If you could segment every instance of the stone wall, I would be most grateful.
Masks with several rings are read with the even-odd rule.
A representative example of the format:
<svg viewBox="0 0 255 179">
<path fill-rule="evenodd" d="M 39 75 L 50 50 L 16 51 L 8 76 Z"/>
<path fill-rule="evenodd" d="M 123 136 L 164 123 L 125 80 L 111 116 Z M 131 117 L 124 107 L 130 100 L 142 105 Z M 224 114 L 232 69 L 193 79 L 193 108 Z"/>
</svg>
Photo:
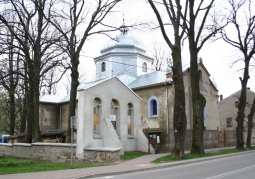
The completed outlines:
<svg viewBox="0 0 255 179">
<path fill-rule="evenodd" d="M 159 85 L 161 86 L 156 86 L 149 88 L 134 90 L 137 95 L 141 98 L 141 129 L 150 128 L 157 128 L 166 129 L 167 127 L 166 122 L 167 118 L 166 109 L 167 105 L 166 94 L 166 89 L 165 85 Z M 159 102 L 159 113 L 158 117 L 149 117 L 148 114 L 148 102 L 151 97 L 157 97 L 157 98 Z M 169 112 L 169 127 L 173 129 L 173 98 L 174 100 L 173 94 L 174 96 L 172 85 L 168 85 L 168 102 L 169 106 L 170 106 L 168 110 Z"/>
<path fill-rule="evenodd" d="M 59 115 L 60 107 L 55 104 L 51 104 L 41 103 L 39 107 L 39 118 L 40 128 L 41 130 L 45 130 L 58 129 L 59 127 L 60 113 Z"/>
<path fill-rule="evenodd" d="M 4 143 L 0 143 L 0 153 L 7 156 L 20 157 L 18 158 L 36 159 L 45 160 L 55 162 L 65 162 L 70 160 L 71 146 L 71 144 L 59 143 L 34 143 L 30 144 L 24 143 L 16 143 L 12 144 Z M 76 156 L 76 146 L 74 143 L 73 148 L 73 156 Z"/>
</svg>

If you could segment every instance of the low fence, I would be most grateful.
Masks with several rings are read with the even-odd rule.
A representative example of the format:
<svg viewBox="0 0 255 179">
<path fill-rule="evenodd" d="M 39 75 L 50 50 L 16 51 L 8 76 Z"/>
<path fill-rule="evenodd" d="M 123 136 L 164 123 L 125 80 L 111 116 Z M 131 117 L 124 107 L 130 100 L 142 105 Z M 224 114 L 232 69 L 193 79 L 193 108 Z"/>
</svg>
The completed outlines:
<svg viewBox="0 0 255 179">
<path fill-rule="evenodd" d="M 203 138 L 204 146 L 205 149 L 210 148 L 217 148 L 222 147 L 235 146 L 236 144 L 236 131 L 234 130 L 220 130 L 222 131 L 216 130 L 204 130 L 204 134 Z M 170 132 L 170 141 L 168 142 L 164 140 L 162 144 L 157 145 L 153 145 L 153 146 L 156 150 L 156 153 L 169 152 L 173 151 L 175 141 L 174 136 L 174 130 L 171 129 Z M 185 141 L 185 150 L 190 150 L 192 145 L 192 130 L 186 130 Z M 164 133 L 161 135 L 165 135 Z"/>
<path fill-rule="evenodd" d="M 62 162 L 69 161 L 70 159 L 71 144 L 61 143 L 34 143 L 30 144 L 24 143 L 15 143 L 11 144 L 7 143 L 0 143 L 0 154 L 2 154 L 8 156 L 21 157 L 19 158 L 37 159 L 46 160 L 56 162 Z M 74 153 L 74 157 L 76 154 L 76 145 L 73 145 Z"/>
</svg>

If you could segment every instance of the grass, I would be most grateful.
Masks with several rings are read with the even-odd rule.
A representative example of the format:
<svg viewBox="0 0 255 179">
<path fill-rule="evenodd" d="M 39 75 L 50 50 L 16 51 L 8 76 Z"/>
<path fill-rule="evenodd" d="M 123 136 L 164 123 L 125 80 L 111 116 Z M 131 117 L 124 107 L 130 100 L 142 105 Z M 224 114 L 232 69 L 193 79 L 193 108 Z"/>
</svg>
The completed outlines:
<svg viewBox="0 0 255 179">
<path fill-rule="evenodd" d="M 132 159 L 146 155 L 148 155 L 148 153 L 142 152 L 125 152 L 123 156 L 121 156 L 121 160 L 124 161 L 131 160 Z"/>
<path fill-rule="evenodd" d="M 175 158 L 172 154 L 161 157 L 153 161 L 153 163 L 157 163 L 155 164 L 161 163 L 165 163 L 169 162 L 180 161 L 192 159 L 199 158 L 209 157 L 219 155 L 230 154 L 234 153 L 243 152 L 243 150 L 229 149 L 225 149 L 223 150 L 208 152 L 207 151 L 204 155 L 194 154 L 190 154 L 192 153 L 185 154 L 185 158 Z M 250 149 L 246 149 L 246 151 L 253 150 L 255 150 L 255 146 L 254 146 Z"/>
<path fill-rule="evenodd" d="M 9 157 L 3 157 L 1 158 L 0 159 L 0 175 L 8 174 L 23 173 L 35 172 L 44 171 L 63 170 L 71 168 L 70 163 L 71 162 L 58 163 L 54 163 L 47 161 L 40 160 L 24 159 Z M 203 155 L 193 154 L 189 154 L 191 153 L 186 154 L 184 159 L 176 158 L 174 158 L 172 154 L 165 156 L 164 156 L 153 161 L 153 163 L 163 163 L 176 161 L 187 160 L 197 158 L 207 157 L 226 154 L 230 154 L 239 152 L 243 152 L 243 150 L 230 149 L 226 149 L 224 150 L 209 152 L 208 152 Z M 72 168 L 84 168 L 94 167 L 98 166 L 111 165 L 111 164 L 106 163 L 102 163 L 80 162 L 73 162 Z M 121 157 L 121 161 L 125 161 L 129 160 L 146 155 L 148 154 L 144 152 L 125 152 L 125 154 Z M 253 146 L 252 149 L 246 149 L 247 151 L 250 150 L 255 150 L 255 146 Z"/>
<path fill-rule="evenodd" d="M 10 157 L 4 157 L 0 158 L 0 166 L 1 170 L 0 171 L 0 175 L 10 174 L 23 173 L 35 172 L 44 171 L 63 170 L 72 168 L 71 167 L 70 162 L 59 163 L 55 163 L 47 161 L 39 160 L 25 159 Z M 108 163 L 104 163 L 78 162 L 73 162 L 72 167 L 73 168 L 86 168 L 99 166 L 110 165 L 112 165 Z M 133 159 L 147 154 L 148 153 L 140 152 L 125 152 L 125 154 L 121 157 L 121 161 L 124 161 Z"/>
</svg>

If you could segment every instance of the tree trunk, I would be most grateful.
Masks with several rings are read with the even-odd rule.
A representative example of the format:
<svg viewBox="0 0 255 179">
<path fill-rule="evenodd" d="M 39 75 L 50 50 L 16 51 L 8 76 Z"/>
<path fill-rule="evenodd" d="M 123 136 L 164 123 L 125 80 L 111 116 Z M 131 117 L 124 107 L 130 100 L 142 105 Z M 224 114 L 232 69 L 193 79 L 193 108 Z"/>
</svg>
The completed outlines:
<svg viewBox="0 0 255 179">
<path fill-rule="evenodd" d="M 173 123 L 174 129 L 175 143 L 173 153 L 177 158 L 181 158 L 185 157 L 184 149 L 185 143 L 185 138 L 187 122 L 186 118 L 185 107 L 185 95 L 183 78 L 182 69 L 181 50 L 180 52 L 179 48 L 175 47 L 176 48 L 172 48 L 173 68 L 173 78 L 175 90 L 174 109 L 174 119 Z"/>
<path fill-rule="evenodd" d="M 204 154 L 203 139 L 204 124 L 203 113 L 206 102 L 205 98 L 204 97 L 200 92 L 199 83 L 199 76 L 197 58 L 197 52 L 195 42 L 194 44 L 192 40 L 190 40 L 190 68 L 191 88 L 192 94 L 192 98 L 193 118 L 192 141 L 191 153 Z"/>
<path fill-rule="evenodd" d="M 68 143 L 72 142 L 71 141 L 71 127 L 70 120 L 71 116 L 75 116 L 76 103 L 77 91 L 79 84 L 78 78 L 79 78 L 78 66 L 79 64 L 79 59 L 80 58 L 76 57 L 77 52 L 71 60 L 72 65 L 71 82 L 71 89 L 70 94 L 69 111 L 68 125 L 66 141 Z"/>
<path fill-rule="evenodd" d="M 13 89 L 9 91 L 9 97 L 10 113 L 10 119 L 9 130 L 9 134 L 12 135 L 14 134 L 15 130 L 15 113 L 16 115 L 15 106 L 15 102 L 14 91 Z"/>
<path fill-rule="evenodd" d="M 41 132 L 39 122 L 39 95 L 40 97 L 39 90 L 39 82 L 38 80 L 35 88 L 34 89 L 34 94 L 33 92 L 34 97 L 33 95 L 34 103 L 33 101 L 34 106 L 33 111 L 34 109 L 33 116 L 33 142 L 41 142 Z"/>
<path fill-rule="evenodd" d="M 236 142 L 236 149 L 244 150 L 244 146 L 243 131 L 243 126 L 245 115 L 245 109 L 247 98 L 247 85 L 249 77 L 249 61 L 246 56 L 245 59 L 245 66 L 244 70 L 243 79 L 240 78 L 241 84 L 242 85 L 241 94 L 239 100 L 238 111 L 236 121 L 237 121 L 236 134 L 237 141 Z"/>
<path fill-rule="evenodd" d="M 195 28 L 196 16 L 194 13 L 194 0 L 190 0 L 189 2 L 190 26 L 188 33 L 189 44 L 190 56 L 190 69 L 191 87 L 192 97 L 193 119 L 192 140 L 192 142 L 191 153 L 204 154 L 203 139 L 204 121 L 203 117 L 203 113 L 206 102 L 204 96 L 200 93 L 199 82 L 198 62 L 197 59 L 198 50 L 195 32 L 196 26 Z"/>
<path fill-rule="evenodd" d="M 23 97 L 21 106 L 20 110 L 21 116 L 21 120 L 20 133 L 22 133 L 26 131 L 26 124 L 28 117 L 27 118 L 28 112 L 27 114 L 28 106 L 29 94 L 28 90 L 28 86 L 27 82 L 28 82 L 26 77 L 26 73 L 25 75 L 24 78 L 24 97 Z"/>
<path fill-rule="evenodd" d="M 21 118 L 20 133 L 22 133 L 26 131 L 26 127 L 27 111 L 27 98 L 25 94 L 24 97 L 22 100 L 22 104 L 19 106 L 21 106 L 20 108 Z"/>
<path fill-rule="evenodd" d="M 33 117 L 33 110 L 34 112 L 33 108 L 34 104 L 33 106 L 33 93 L 31 80 L 29 80 L 29 92 L 28 105 L 29 103 L 27 110 L 27 120 L 26 135 L 26 140 L 25 138 L 26 143 L 32 143 L 32 135 L 33 119 L 34 115 Z"/>
<path fill-rule="evenodd" d="M 254 97 L 253 103 L 251 108 L 250 113 L 248 116 L 248 128 L 247 137 L 246 148 L 251 148 L 251 139 L 252 133 L 253 123 L 253 119 L 255 111 L 255 99 Z"/>
</svg>

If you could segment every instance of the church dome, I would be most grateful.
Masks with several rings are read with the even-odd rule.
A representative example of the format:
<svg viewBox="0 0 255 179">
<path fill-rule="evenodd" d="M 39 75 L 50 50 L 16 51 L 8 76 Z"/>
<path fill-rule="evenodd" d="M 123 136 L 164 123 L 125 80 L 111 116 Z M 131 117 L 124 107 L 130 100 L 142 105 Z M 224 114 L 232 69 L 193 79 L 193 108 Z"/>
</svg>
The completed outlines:
<svg viewBox="0 0 255 179">
<path fill-rule="evenodd" d="M 144 45 L 140 40 L 133 36 L 127 34 L 128 30 L 128 28 L 123 24 L 120 28 L 121 34 L 119 34 L 116 38 L 116 40 L 111 40 L 113 39 L 108 40 L 107 42 L 102 45 L 100 52 L 103 53 L 107 51 L 112 51 L 110 50 L 118 48 L 121 49 L 121 47 L 124 51 L 127 48 L 136 48 L 141 51 L 145 52 L 146 50 L 145 46 Z"/>
</svg>

